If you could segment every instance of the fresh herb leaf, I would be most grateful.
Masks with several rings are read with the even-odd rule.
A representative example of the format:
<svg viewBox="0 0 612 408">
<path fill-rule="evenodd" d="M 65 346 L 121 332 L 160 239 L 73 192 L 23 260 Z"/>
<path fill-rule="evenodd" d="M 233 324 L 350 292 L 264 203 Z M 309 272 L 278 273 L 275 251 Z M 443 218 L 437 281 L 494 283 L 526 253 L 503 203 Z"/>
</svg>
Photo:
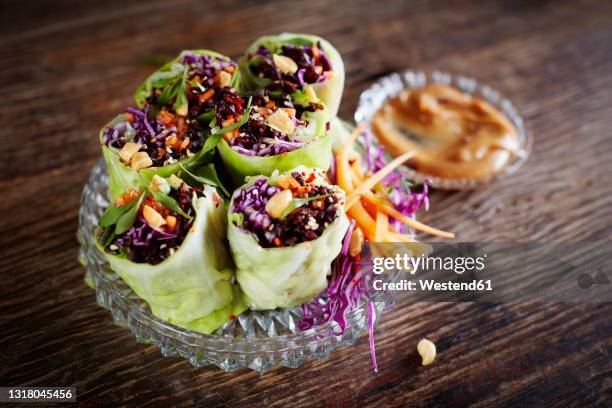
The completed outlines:
<svg viewBox="0 0 612 408">
<path fill-rule="evenodd" d="M 103 242 L 103 247 L 105 248 L 111 244 L 116 235 L 115 231 L 112 229 L 107 229 L 103 231 L 106 236 Z"/>
<path fill-rule="evenodd" d="M 115 234 L 119 235 L 127 231 L 133 225 L 137 215 L 140 207 L 146 195 L 144 191 L 143 191 L 137 200 L 134 200 L 135 204 L 131 208 L 120 217 L 117 222 L 115 228 Z"/>
<path fill-rule="evenodd" d="M 294 198 L 289 205 L 281 215 L 279 219 L 283 219 L 293 212 L 294 210 L 307 204 L 310 202 L 330 196 L 329 193 L 325 195 L 320 195 L 311 197 L 301 198 Z"/>
<path fill-rule="evenodd" d="M 217 132 L 214 134 L 220 134 L 222 135 L 231 132 L 236 129 L 239 128 L 245 124 L 249 120 L 251 108 L 251 104 L 252 98 L 249 98 L 247 105 L 241 119 L 238 121 L 234 123 L 228 125 L 222 128 Z"/>
<path fill-rule="evenodd" d="M 175 97 L 178 91 L 181 80 L 180 78 L 175 78 L 170 84 L 165 87 L 158 99 L 157 104 L 163 106 Z"/>
<path fill-rule="evenodd" d="M 219 188 L 220 188 L 226 197 L 230 195 L 228 191 L 219 179 L 216 171 L 213 164 L 209 164 L 209 165 L 201 167 L 193 172 L 193 173 L 199 177 L 202 177 L 211 181 Z"/>
<path fill-rule="evenodd" d="M 199 115 L 196 119 L 197 121 L 202 122 L 209 122 L 214 118 L 216 113 L 213 109 L 210 110 Z"/>
<path fill-rule="evenodd" d="M 190 86 L 199 90 L 202 92 L 204 92 L 207 90 L 199 83 L 191 80 L 187 80 L 187 82 Z"/>
<path fill-rule="evenodd" d="M 198 173 L 203 174 L 201 175 L 195 174 L 186 169 L 182 164 L 178 164 L 184 172 L 195 181 L 200 183 L 209 185 L 220 188 L 227 196 L 230 196 L 228 192 L 219 180 L 214 169 L 204 167 L 198 170 Z"/>
<path fill-rule="evenodd" d="M 134 200 L 124 205 L 116 206 L 112 204 L 108 206 L 98 222 L 98 225 L 103 228 L 106 228 L 116 223 L 121 216 L 131 208 L 134 204 Z"/>
<path fill-rule="evenodd" d="M 183 210 L 179 205 L 173 198 L 166 194 L 149 189 L 155 200 L 161 204 L 166 208 L 175 212 L 186 218 L 191 219 L 192 217 L 183 211 Z"/>
<path fill-rule="evenodd" d="M 178 112 L 184 105 L 185 107 L 188 105 L 188 101 L 186 93 L 186 80 L 183 76 L 179 81 L 179 82 L 176 99 L 173 105 L 173 109 Z"/>
<path fill-rule="evenodd" d="M 236 89 L 237 89 L 240 84 L 241 77 L 241 73 L 240 69 L 237 69 L 233 75 L 230 82 L 230 87 Z"/>
<path fill-rule="evenodd" d="M 218 133 L 208 137 L 205 142 L 200 153 L 200 154 L 204 154 L 212 150 L 216 147 L 222 136 L 222 134 Z"/>
</svg>

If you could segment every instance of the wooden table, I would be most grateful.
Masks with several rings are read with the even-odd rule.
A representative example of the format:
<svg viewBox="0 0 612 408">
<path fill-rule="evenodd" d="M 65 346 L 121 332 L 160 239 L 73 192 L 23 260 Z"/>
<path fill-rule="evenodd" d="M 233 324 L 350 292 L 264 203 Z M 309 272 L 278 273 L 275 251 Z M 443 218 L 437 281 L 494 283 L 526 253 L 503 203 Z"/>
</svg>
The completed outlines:
<svg viewBox="0 0 612 408">
<path fill-rule="evenodd" d="M 238 406 L 507 406 L 610 406 L 612 402 L 612 306 L 608 304 L 546 304 L 488 305 L 469 303 L 404 304 L 384 316 L 377 330 L 379 374 L 372 373 L 367 338 L 363 336 L 354 347 L 335 351 L 329 360 L 309 362 L 298 369 L 276 368 L 262 375 L 246 370 L 228 374 L 214 368 L 194 369 L 181 358 L 163 358 L 155 347 L 138 344 L 128 330 L 113 326 L 109 313 L 96 305 L 93 292 L 83 283 L 75 236 L 80 193 L 91 168 L 100 155 L 96 131 L 131 102 L 134 88 L 161 60 L 188 48 L 210 48 L 236 57 L 260 34 L 285 31 L 312 32 L 328 38 L 341 51 L 347 67 L 347 83 L 341 113 L 350 119 L 360 93 L 378 76 L 405 68 L 437 68 L 464 73 L 496 86 L 520 107 L 536 140 L 531 159 L 518 174 L 477 192 L 433 193 L 431 211 L 421 217 L 433 225 L 455 231 L 463 241 L 551 241 L 610 240 L 612 229 L 612 3 L 597 0 L 565 2 L 541 1 L 492 2 L 396 1 L 375 2 L 351 1 L 268 2 L 126 1 L 3 1 L 0 14 L 0 61 L 1 119 L 0 186 L 1 308 L 0 385 L 75 386 L 82 406 L 161 405 Z M 414 347 L 422 336 L 435 340 L 440 354 L 431 367 L 421 367 Z"/>
</svg>

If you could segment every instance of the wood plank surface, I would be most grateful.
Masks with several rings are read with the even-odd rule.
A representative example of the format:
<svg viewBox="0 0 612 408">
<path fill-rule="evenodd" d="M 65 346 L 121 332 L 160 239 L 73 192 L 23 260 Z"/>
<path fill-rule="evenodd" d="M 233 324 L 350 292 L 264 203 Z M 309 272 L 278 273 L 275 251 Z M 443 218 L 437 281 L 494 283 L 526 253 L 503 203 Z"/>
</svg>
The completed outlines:
<svg viewBox="0 0 612 408">
<path fill-rule="evenodd" d="M 253 1 L 204 2 L 196 1 L 7 1 L 0 4 L 0 255 L 0 310 L 2 333 L 0 340 L 0 385 L 76 386 L 80 406 L 478 406 L 608 407 L 612 405 L 612 306 L 608 304 L 549 304 L 488 305 L 471 303 L 401 304 L 383 317 L 376 333 L 380 373 L 372 373 L 367 337 L 361 337 L 354 347 L 336 350 L 328 360 L 308 362 L 298 369 L 276 368 L 262 375 L 245 369 L 229 374 L 214 368 L 196 369 L 180 358 L 163 358 L 155 347 L 138 344 L 128 330 L 113 326 L 109 313 L 96 305 L 93 292 L 83 284 L 83 269 L 77 261 L 78 244 L 75 238 L 80 195 L 91 168 L 100 155 L 97 137 L 98 129 L 131 102 L 133 90 L 160 62 L 186 48 L 209 48 L 236 57 L 259 35 L 285 31 L 312 32 L 330 39 L 345 59 L 347 79 L 341 114 L 351 119 L 360 93 L 381 75 L 406 68 L 439 69 L 466 74 L 496 87 L 519 107 L 535 140 L 531 158 L 517 174 L 474 192 L 433 192 L 431 212 L 420 215 L 425 222 L 456 232 L 461 241 L 611 241 L 612 219 L 612 2 L 592 0 L 571 1 L 336 1 L 281 2 Z M 424 336 L 438 345 L 438 359 L 430 367 L 420 367 L 415 345 Z"/>
</svg>

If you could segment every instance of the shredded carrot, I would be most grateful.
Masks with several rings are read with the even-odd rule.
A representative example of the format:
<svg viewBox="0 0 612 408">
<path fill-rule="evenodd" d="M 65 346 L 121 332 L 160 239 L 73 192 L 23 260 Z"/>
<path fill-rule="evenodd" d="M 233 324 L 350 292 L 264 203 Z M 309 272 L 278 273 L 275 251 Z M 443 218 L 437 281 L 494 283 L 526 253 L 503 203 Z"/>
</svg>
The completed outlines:
<svg viewBox="0 0 612 408">
<path fill-rule="evenodd" d="M 388 220 L 388 216 L 382 212 L 378 212 L 376 215 L 376 223 L 375 242 L 380 242 L 384 240 L 385 235 L 388 231 L 389 225 Z"/>
<path fill-rule="evenodd" d="M 376 173 L 362 183 L 358 188 L 351 192 L 347 199 L 346 208 L 349 208 L 353 205 L 359 200 L 359 196 L 370 190 L 379 182 L 390 173 L 397 167 L 414 155 L 414 152 L 406 152 L 392 161 Z"/>
<path fill-rule="evenodd" d="M 360 202 L 363 207 L 367 212 L 373 219 L 376 219 L 377 215 L 379 211 L 377 205 L 369 201 L 368 201 L 362 200 L 364 201 L 360 201 Z"/>
<path fill-rule="evenodd" d="M 375 236 L 376 224 L 374 220 L 365 210 L 361 203 L 357 203 L 347 212 L 350 217 L 354 219 L 364 234 L 370 242 L 375 242 Z"/>
<path fill-rule="evenodd" d="M 351 134 L 346 142 L 339 151 L 336 156 L 336 164 L 338 185 L 348 194 L 353 190 L 352 181 L 350 176 L 350 172 L 348 160 L 348 156 L 354 142 L 358 136 L 365 128 L 365 124 L 358 125 Z"/>
<path fill-rule="evenodd" d="M 437 229 L 426 225 L 406 216 L 391 206 L 387 204 L 382 204 L 377 201 L 373 201 L 378 207 L 378 209 L 382 211 L 391 217 L 398 220 L 407 225 L 417 230 L 427 233 L 431 235 L 437 236 L 445 238 L 454 238 L 455 234 Z M 367 194 L 364 198 L 366 201 L 371 199 Z"/>
</svg>

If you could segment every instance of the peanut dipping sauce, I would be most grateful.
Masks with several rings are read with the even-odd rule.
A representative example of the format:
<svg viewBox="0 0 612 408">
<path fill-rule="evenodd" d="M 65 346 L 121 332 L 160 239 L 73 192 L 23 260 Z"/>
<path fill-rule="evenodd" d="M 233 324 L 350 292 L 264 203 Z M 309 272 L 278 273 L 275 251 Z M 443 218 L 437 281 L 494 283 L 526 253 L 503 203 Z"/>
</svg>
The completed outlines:
<svg viewBox="0 0 612 408">
<path fill-rule="evenodd" d="M 466 94 L 451 86 L 433 84 L 414 90 L 406 89 L 385 103 L 375 114 L 372 121 L 372 128 L 379 141 L 383 144 L 394 157 L 411 150 L 416 154 L 407 164 L 422 173 L 445 178 L 460 179 L 477 179 L 493 175 L 500 171 L 519 150 L 519 137 L 516 129 L 506 116 L 486 101 Z"/>
</svg>

